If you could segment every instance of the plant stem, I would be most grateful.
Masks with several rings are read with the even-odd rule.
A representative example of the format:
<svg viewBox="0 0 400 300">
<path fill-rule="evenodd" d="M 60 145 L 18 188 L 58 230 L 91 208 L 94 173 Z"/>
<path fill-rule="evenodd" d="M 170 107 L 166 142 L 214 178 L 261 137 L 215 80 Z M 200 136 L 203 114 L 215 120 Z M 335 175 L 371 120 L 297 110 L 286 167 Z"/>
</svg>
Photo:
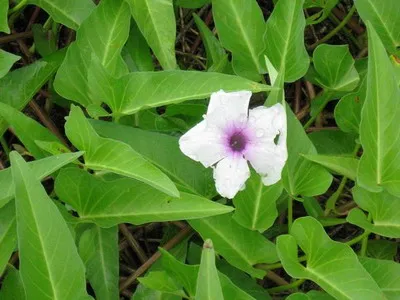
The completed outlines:
<svg viewBox="0 0 400 300">
<path fill-rule="evenodd" d="M 288 199 L 288 218 L 287 216 L 288 222 L 288 233 L 290 233 L 291 228 L 293 221 L 293 199 L 294 198 L 290 197 Z"/>
<path fill-rule="evenodd" d="M 8 15 L 10 15 L 21 10 L 21 9 L 27 5 L 28 0 L 23 0 L 20 2 L 8 11 Z"/>
<path fill-rule="evenodd" d="M 309 46 L 309 49 L 312 50 L 316 48 L 319 45 L 326 42 L 327 41 L 337 34 L 349 21 L 355 12 L 356 10 L 356 6 L 353 4 L 352 8 L 350 10 L 343 20 L 341 21 L 337 27 L 336 27 L 330 32 L 320 40 Z"/>
<path fill-rule="evenodd" d="M 364 233 L 365 235 L 363 239 L 362 240 L 361 245 L 360 256 L 362 257 L 366 256 L 366 254 L 368 243 L 368 237 L 370 233 L 370 231 L 366 230 Z M 372 216 L 370 212 L 368 215 L 368 221 L 370 221 L 372 220 Z"/>
<path fill-rule="evenodd" d="M 0 143 L 3 149 L 7 156 L 9 156 L 10 150 L 10 148 L 8 146 L 6 141 L 5 141 L 4 137 L 1 137 L 0 139 Z"/>
<path fill-rule="evenodd" d="M 322 104 L 320 105 L 318 109 L 311 117 L 306 123 L 303 127 L 305 130 L 309 128 L 314 122 L 315 120 L 324 109 L 325 107 L 329 102 L 333 93 L 332 91 L 326 91 L 324 90 L 322 95 L 318 97 L 324 97 L 323 100 Z M 318 99 L 316 97 L 314 101 Z"/>
<path fill-rule="evenodd" d="M 270 293 L 276 293 L 281 292 L 287 290 L 288 290 L 299 287 L 302 283 L 304 283 L 306 279 L 300 279 L 298 280 L 293 282 L 287 285 L 286 285 L 275 287 L 266 290 Z"/>
</svg>

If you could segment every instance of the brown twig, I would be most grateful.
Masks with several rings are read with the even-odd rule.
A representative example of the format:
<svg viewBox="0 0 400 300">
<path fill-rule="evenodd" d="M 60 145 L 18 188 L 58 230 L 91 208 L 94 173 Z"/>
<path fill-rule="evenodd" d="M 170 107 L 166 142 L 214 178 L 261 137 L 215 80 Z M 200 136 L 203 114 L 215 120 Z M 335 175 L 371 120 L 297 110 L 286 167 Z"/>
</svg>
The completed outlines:
<svg viewBox="0 0 400 300">
<path fill-rule="evenodd" d="M 121 283 L 120 287 L 120 291 L 122 291 L 129 287 L 132 283 L 134 283 L 137 278 L 147 271 L 148 268 L 159 259 L 161 255 L 161 251 L 157 251 L 142 265 L 132 274 L 123 282 Z M 187 226 L 179 232 L 162 247 L 163 249 L 168 250 L 172 248 L 189 235 L 192 231 L 191 227 Z"/>
<path fill-rule="evenodd" d="M 46 127 L 57 136 L 57 137 L 65 146 L 69 148 L 69 146 L 67 142 L 63 136 L 53 122 L 49 117 L 40 107 L 35 101 L 36 100 L 32 100 L 29 102 L 29 106 L 31 107 L 35 114 Z"/>
<path fill-rule="evenodd" d="M 288 285 L 289 283 L 284 279 L 278 275 L 274 272 L 272 271 L 268 271 L 266 275 L 267 278 L 279 285 Z"/>
<path fill-rule="evenodd" d="M 121 224 L 120 223 L 119 228 L 121 232 L 125 237 L 129 245 L 132 249 L 137 255 L 139 259 L 142 264 L 146 262 L 149 259 L 140 245 L 136 240 L 125 224 Z"/>
<path fill-rule="evenodd" d="M 301 92 L 301 82 L 299 79 L 295 84 L 295 91 L 294 108 L 294 112 L 297 114 L 300 110 Z"/>
<path fill-rule="evenodd" d="M 0 37 L 0 45 L 3 44 L 9 43 L 9 42 L 21 39 L 31 38 L 33 35 L 32 31 L 28 31 L 28 32 L 15 33 L 8 35 L 7 35 Z"/>
</svg>

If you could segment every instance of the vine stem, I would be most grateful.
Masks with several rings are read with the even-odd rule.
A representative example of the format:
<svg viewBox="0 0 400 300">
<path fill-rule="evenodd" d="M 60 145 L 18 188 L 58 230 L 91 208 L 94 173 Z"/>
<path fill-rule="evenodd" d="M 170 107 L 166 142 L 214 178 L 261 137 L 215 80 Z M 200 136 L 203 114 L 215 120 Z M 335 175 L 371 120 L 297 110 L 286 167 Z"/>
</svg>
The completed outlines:
<svg viewBox="0 0 400 300">
<path fill-rule="evenodd" d="M 371 232 L 367 230 L 364 233 L 365 235 L 361 242 L 360 256 L 362 257 L 366 256 L 366 254 L 368 243 L 368 237 Z M 370 212 L 368 215 L 368 221 L 370 221 L 372 220 L 372 216 Z"/>
<path fill-rule="evenodd" d="M 266 290 L 270 293 L 276 293 L 288 290 L 299 287 L 302 283 L 304 283 L 306 279 L 299 279 L 289 284 L 281 286 L 270 288 Z"/>
<path fill-rule="evenodd" d="M 19 11 L 20 10 L 25 6 L 27 5 L 28 0 L 23 0 L 20 2 L 8 11 L 8 15 L 10 15 L 14 13 Z"/>
<path fill-rule="evenodd" d="M 345 25 L 349 22 L 356 10 L 356 6 L 353 4 L 352 8 L 350 10 L 343 20 L 340 22 L 338 26 L 334 28 L 334 29 L 321 39 L 310 46 L 309 47 L 310 50 L 312 50 L 316 48 L 319 45 L 326 42 L 327 41 L 337 34 Z"/>
<path fill-rule="evenodd" d="M 290 233 L 291 228 L 293 221 L 293 199 L 294 198 L 290 197 L 288 199 L 288 218 L 287 216 L 288 220 L 288 232 Z"/>
</svg>

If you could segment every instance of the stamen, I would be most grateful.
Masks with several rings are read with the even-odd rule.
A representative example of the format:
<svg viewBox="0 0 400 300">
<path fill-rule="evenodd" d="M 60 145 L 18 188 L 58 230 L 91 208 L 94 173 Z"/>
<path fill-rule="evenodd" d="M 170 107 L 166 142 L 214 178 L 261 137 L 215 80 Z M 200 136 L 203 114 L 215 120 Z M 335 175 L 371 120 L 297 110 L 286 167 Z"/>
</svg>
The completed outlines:
<svg viewBox="0 0 400 300">
<path fill-rule="evenodd" d="M 245 135 L 241 132 L 234 132 L 229 139 L 229 146 L 233 152 L 240 152 L 244 150 L 246 146 L 247 142 L 247 139 Z"/>
</svg>

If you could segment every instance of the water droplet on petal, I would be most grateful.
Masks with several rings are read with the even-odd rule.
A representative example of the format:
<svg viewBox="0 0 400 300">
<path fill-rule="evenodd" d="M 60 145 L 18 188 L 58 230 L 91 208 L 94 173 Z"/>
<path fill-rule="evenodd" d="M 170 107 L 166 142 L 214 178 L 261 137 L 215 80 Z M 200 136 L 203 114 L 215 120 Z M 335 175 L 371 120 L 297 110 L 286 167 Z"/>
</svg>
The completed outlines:
<svg viewBox="0 0 400 300">
<path fill-rule="evenodd" d="M 260 138 L 261 137 L 264 135 L 264 130 L 262 129 L 257 129 L 256 132 L 256 137 Z"/>
</svg>

